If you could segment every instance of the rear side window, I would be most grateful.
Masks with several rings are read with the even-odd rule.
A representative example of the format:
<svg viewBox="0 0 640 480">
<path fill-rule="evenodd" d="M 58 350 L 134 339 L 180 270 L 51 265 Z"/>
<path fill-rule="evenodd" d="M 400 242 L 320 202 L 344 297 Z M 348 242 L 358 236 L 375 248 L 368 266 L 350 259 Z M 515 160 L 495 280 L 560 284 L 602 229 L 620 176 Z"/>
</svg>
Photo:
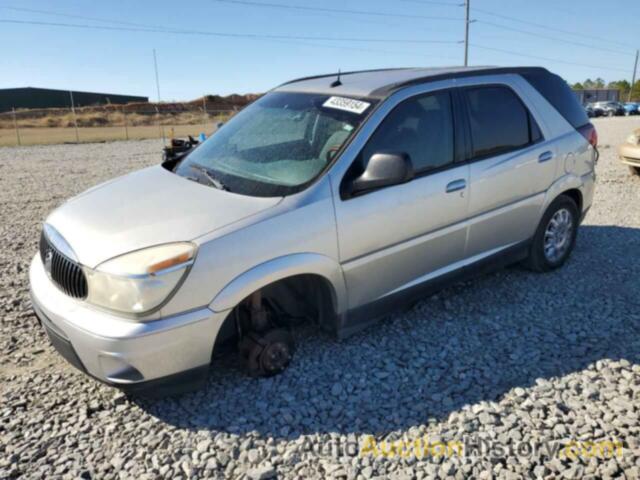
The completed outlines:
<svg viewBox="0 0 640 480">
<path fill-rule="evenodd" d="M 539 72 L 532 72 L 521 74 L 557 111 L 576 129 L 588 124 L 589 120 L 584 109 L 580 104 L 572 90 L 563 79 L 556 75 L 543 71 Z"/>
<path fill-rule="evenodd" d="M 473 158 L 495 155 L 522 148 L 540 139 L 540 131 L 522 102 L 511 89 L 499 86 L 491 86 L 464 90 L 467 100 L 469 121 L 473 148 Z"/>
</svg>

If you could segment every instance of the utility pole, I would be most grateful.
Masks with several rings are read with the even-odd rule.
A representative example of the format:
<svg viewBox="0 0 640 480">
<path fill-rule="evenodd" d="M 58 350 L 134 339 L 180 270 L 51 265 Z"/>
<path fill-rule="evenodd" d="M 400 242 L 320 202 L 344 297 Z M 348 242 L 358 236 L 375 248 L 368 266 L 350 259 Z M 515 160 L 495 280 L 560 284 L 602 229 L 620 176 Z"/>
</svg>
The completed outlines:
<svg viewBox="0 0 640 480">
<path fill-rule="evenodd" d="M 166 142 L 164 130 L 163 126 L 161 124 L 161 120 L 159 108 L 159 105 L 161 101 L 160 89 L 158 69 L 157 62 L 156 51 L 154 47 L 153 51 L 153 55 L 155 75 L 156 84 L 157 92 L 157 104 L 156 109 L 158 124 L 163 142 L 164 143 Z"/>
<path fill-rule="evenodd" d="M 468 59 L 469 39 L 469 35 L 470 13 L 470 0 L 465 0 L 465 8 L 466 12 L 465 25 L 465 31 L 464 54 L 464 66 L 468 66 Z"/>
<path fill-rule="evenodd" d="M 154 64 L 155 76 L 157 92 L 157 102 L 160 103 L 161 101 L 160 89 L 159 78 L 157 62 L 156 51 L 157 50 L 153 49 L 153 56 Z"/>
<path fill-rule="evenodd" d="M 631 85 L 628 97 L 628 102 L 631 102 L 632 94 L 634 86 L 636 79 L 636 75 L 640 51 L 638 50 L 637 49 L 635 60 L 633 72 Z"/>
</svg>

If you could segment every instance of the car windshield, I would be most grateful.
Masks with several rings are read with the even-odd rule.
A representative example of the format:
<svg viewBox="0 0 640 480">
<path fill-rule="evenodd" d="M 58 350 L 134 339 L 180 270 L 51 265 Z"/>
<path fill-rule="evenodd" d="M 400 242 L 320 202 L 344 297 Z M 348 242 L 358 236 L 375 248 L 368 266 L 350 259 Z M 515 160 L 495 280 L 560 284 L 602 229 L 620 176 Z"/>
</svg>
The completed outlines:
<svg viewBox="0 0 640 480">
<path fill-rule="evenodd" d="M 373 100 L 364 101 L 316 94 L 280 92 L 270 92 L 234 117 L 217 132 L 186 157 L 173 171 L 179 175 L 200 180 L 204 183 L 236 193 L 255 196 L 282 196 L 300 191 L 321 174 L 332 161 L 372 108 Z"/>
</svg>

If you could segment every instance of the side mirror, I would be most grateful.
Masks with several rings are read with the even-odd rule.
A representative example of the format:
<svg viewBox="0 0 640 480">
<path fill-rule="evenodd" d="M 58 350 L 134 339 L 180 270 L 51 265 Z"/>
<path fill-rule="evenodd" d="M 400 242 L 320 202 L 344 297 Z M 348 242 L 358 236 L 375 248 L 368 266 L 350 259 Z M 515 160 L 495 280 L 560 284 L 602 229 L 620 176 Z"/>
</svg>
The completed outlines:
<svg viewBox="0 0 640 480">
<path fill-rule="evenodd" d="M 390 153 L 375 153 L 370 159 L 364 172 L 357 178 L 352 181 L 350 194 L 354 195 L 384 187 L 405 183 L 413 178 L 414 174 L 412 163 L 408 153 Z"/>
<path fill-rule="evenodd" d="M 216 129 L 219 129 L 226 123 L 221 121 L 216 123 Z"/>
</svg>

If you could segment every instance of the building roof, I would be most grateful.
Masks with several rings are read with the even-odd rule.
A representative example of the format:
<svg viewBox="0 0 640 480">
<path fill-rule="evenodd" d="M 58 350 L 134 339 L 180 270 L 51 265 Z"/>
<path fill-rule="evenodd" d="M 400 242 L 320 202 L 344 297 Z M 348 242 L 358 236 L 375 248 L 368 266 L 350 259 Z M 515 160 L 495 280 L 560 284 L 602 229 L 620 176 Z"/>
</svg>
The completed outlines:
<svg viewBox="0 0 640 480">
<path fill-rule="evenodd" d="M 290 81 L 276 88 L 277 91 L 290 91 L 339 95 L 361 98 L 384 98 L 401 88 L 415 84 L 450 78 L 506 73 L 520 73 L 532 71 L 547 71 L 539 67 L 509 67 L 476 66 L 472 67 L 405 68 L 370 70 L 340 73 L 340 85 L 332 86 L 338 77 L 336 73 L 302 78 Z"/>
</svg>

